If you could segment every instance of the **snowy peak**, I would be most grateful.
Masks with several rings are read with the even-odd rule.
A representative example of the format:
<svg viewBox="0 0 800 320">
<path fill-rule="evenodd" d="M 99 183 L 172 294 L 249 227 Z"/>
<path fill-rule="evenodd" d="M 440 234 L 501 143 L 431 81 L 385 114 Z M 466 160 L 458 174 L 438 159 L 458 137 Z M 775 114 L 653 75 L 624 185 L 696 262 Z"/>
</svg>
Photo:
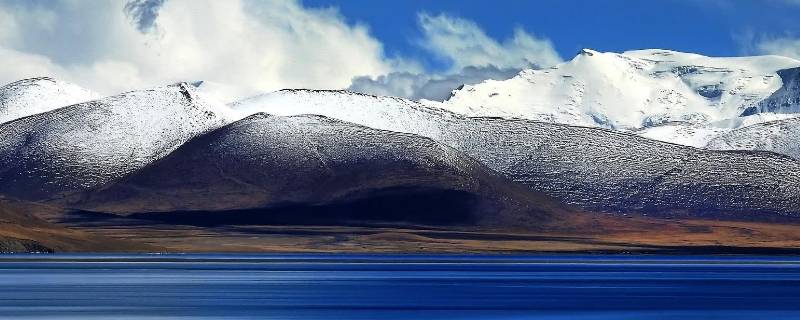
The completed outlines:
<svg viewBox="0 0 800 320">
<path fill-rule="evenodd" d="M 70 83 L 53 79 L 48 77 L 40 77 L 21 80 L 0 87 L 0 124 L 24 117 L 53 110 L 62 107 L 99 98 L 98 94 Z"/>
<path fill-rule="evenodd" d="M 584 48 L 571 61 L 543 70 L 524 70 L 517 77 L 500 81 L 488 81 L 456 90 L 450 99 L 442 104 L 445 108 L 472 116 L 495 116 L 512 117 L 575 125 L 633 130 L 676 121 L 696 124 L 717 121 L 739 116 L 747 108 L 768 97 L 783 85 L 778 71 L 800 66 L 800 61 L 776 56 L 721 58 L 664 50 L 640 50 L 621 53 L 600 52 Z"/>
</svg>

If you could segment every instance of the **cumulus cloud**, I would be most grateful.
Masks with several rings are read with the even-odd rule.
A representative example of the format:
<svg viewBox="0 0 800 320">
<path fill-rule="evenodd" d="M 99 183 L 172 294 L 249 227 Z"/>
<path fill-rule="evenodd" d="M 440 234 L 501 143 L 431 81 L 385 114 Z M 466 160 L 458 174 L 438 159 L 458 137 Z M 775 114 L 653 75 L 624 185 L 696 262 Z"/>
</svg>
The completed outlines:
<svg viewBox="0 0 800 320">
<path fill-rule="evenodd" d="M 443 101 L 449 98 L 452 91 L 462 85 L 476 84 L 488 79 L 495 80 L 503 80 L 511 78 L 520 72 L 522 68 L 498 68 L 494 66 L 477 67 L 469 65 L 458 72 L 435 75 L 406 72 L 396 72 L 376 77 L 363 76 L 355 78 L 348 90 L 376 95 L 385 95 L 402 97 L 415 100 L 424 99 L 438 101 Z"/>
<path fill-rule="evenodd" d="M 500 68 L 511 68 L 534 64 L 544 66 L 554 65 L 562 61 L 549 40 L 531 35 L 521 28 L 516 28 L 512 37 L 500 42 L 488 36 L 478 25 L 471 21 L 442 14 L 433 16 L 422 12 L 417 18 L 424 35 L 421 44 L 433 53 L 450 62 L 453 70 L 459 70 L 466 67 L 475 66 L 479 67 L 492 66 Z"/>
<path fill-rule="evenodd" d="M 549 40 L 533 36 L 518 27 L 514 32 L 513 37 L 500 42 L 488 36 L 478 25 L 471 21 L 442 14 L 434 16 L 423 13 L 418 16 L 418 22 L 423 35 L 419 42 L 425 49 L 447 62 L 450 66 L 447 71 L 439 74 L 431 74 L 407 72 L 396 72 L 376 77 L 363 76 L 355 78 L 349 90 L 378 95 L 390 95 L 413 99 L 424 99 L 442 101 L 448 98 L 453 90 L 464 84 L 475 84 L 488 79 L 501 80 L 511 78 L 525 68 L 534 68 L 540 66 L 551 66 L 562 61 Z"/>
<path fill-rule="evenodd" d="M 418 14 L 418 22 L 422 35 L 417 43 L 433 55 L 447 62 L 447 70 L 438 74 L 427 74 L 414 60 L 385 56 L 381 42 L 371 36 L 366 25 L 347 23 L 335 8 L 314 9 L 305 7 L 297 0 L 171 0 L 87 1 L 55 0 L 48 1 L 0 0 L 0 61 L 6 62 L 0 75 L 0 84 L 35 76 L 54 76 L 106 94 L 182 81 L 201 81 L 223 100 L 229 101 L 262 92 L 285 88 L 348 88 L 355 91 L 420 99 L 443 100 L 457 87 L 490 79 L 508 79 L 524 67 L 552 65 L 561 61 L 549 40 L 536 37 L 518 28 L 510 38 L 500 41 L 491 38 L 474 22 L 447 15 Z"/>
<path fill-rule="evenodd" d="M 384 57 L 381 43 L 372 37 L 365 26 L 347 24 L 335 9 L 308 9 L 294 0 L 249 1 L 243 0 L 137 0 L 129 2 L 115 1 L 37 1 L 10 0 L 0 2 L 0 59 L 6 62 L 0 75 L 0 82 L 5 83 L 27 77 L 49 75 L 64 79 L 107 94 L 185 80 L 201 80 L 230 85 L 233 98 L 265 91 L 291 87 L 322 88 L 345 88 L 355 76 L 385 74 L 402 68 L 401 61 Z"/>
</svg>

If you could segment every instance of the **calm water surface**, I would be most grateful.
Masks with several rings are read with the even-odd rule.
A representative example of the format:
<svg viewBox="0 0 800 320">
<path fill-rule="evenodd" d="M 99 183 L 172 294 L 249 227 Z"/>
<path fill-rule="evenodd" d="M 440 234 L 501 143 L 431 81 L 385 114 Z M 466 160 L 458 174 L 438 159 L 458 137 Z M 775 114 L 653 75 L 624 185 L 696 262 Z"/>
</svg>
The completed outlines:
<svg viewBox="0 0 800 320">
<path fill-rule="evenodd" d="M 782 257 L 576 256 L 386 255 L 0 255 L 0 319 L 413 319 L 800 319 L 800 257 Z"/>
</svg>

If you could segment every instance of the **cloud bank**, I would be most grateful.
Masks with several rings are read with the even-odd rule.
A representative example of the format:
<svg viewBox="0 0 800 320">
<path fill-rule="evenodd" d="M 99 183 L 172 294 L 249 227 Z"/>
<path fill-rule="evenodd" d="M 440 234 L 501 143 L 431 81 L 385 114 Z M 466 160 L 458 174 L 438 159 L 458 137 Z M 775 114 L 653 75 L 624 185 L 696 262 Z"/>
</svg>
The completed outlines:
<svg viewBox="0 0 800 320">
<path fill-rule="evenodd" d="M 28 77 L 50 75 L 108 94 L 132 88 L 146 87 L 187 80 L 202 80 L 229 85 L 230 96 L 237 97 L 275 89 L 294 87 L 319 88 L 346 88 L 355 76 L 376 76 L 403 68 L 400 61 L 384 56 L 381 42 L 371 37 L 366 25 L 348 25 L 334 9 L 309 9 L 292 0 L 247 1 L 241 0 L 138 0 L 126 3 L 121 1 L 11 1 L 0 2 L 0 61 L 7 61 L 0 76 L 0 82 L 5 83 Z"/>
<path fill-rule="evenodd" d="M 471 21 L 442 14 L 433 16 L 423 12 L 418 17 L 419 24 L 424 34 L 421 44 L 431 52 L 450 62 L 454 71 L 470 66 L 481 67 L 492 66 L 500 68 L 510 68 L 531 65 L 541 65 L 548 66 L 556 64 L 562 61 L 549 39 L 541 39 L 529 34 L 524 30 L 520 28 L 515 29 L 513 37 L 500 42 L 488 36 L 478 25 Z"/>
<path fill-rule="evenodd" d="M 376 77 L 363 76 L 355 78 L 348 90 L 378 95 L 389 95 L 415 99 L 424 99 L 440 101 L 447 99 L 453 90 L 464 84 L 475 84 L 488 79 L 501 80 L 511 78 L 525 68 L 535 68 L 541 66 L 551 66 L 563 61 L 555 50 L 550 40 L 536 37 L 519 28 L 515 29 L 513 36 L 501 42 L 490 37 L 474 22 L 442 14 L 434 16 L 423 12 L 418 17 L 418 22 L 423 35 L 419 42 L 422 47 L 449 64 L 449 71 L 437 74 L 402 72 L 396 72 Z"/>
<path fill-rule="evenodd" d="M 386 56 L 381 42 L 372 37 L 367 26 L 349 23 L 334 9 L 315 9 L 304 7 L 296 0 L 132 0 L 128 1 L 0 0 L 0 61 L 6 62 L 0 75 L 0 84 L 30 77 L 50 76 L 73 82 L 104 94 L 113 94 L 133 88 L 144 88 L 182 81 L 202 80 L 214 88 L 215 94 L 228 101 L 263 92 L 286 88 L 302 88 L 349 89 L 362 92 L 422 99 L 442 100 L 460 84 L 472 84 L 488 79 L 507 79 L 526 67 L 551 65 L 561 61 L 549 40 L 536 37 L 518 28 L 510 38 L 500 41 L 491 38 L 474 22 L 446 15 L 418 14 L 418 24 L 421 34 L 418 44 L 450 67 L 436 74 L 427 74 L 414 60 Z"/>
</svg>

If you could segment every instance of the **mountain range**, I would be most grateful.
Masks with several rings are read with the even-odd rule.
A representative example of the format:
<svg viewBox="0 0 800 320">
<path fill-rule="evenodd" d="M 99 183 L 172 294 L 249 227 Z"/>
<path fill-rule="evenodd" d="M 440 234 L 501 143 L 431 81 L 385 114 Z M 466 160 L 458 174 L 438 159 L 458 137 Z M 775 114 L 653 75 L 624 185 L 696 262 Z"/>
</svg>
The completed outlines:
<svg viewBox="0 0 800 320">
<path fill-rule="evenodd" d="M 50 222 L 66 221 L 69 215 L 154 222 L 160 224 L 382 226 L 461 228 L 590 234 L 604 229 L 634 229 L 654 223 L 625 217 L 646 217 L 766 222 L 800 217 L 800 156 L 796 135 L 800 119 L 800 61 L 776 56 L 717 58 L 664 50 L 605 53 L 584 49 L 574 59 L 548 69 L 523 71 L 509 80 L 492 80 L 457 88 L 445 102 L 418 101 L 335 90 L 286 89 L 223 105 L 210 98 L 216 94 L 200 80 L 102 97 L 77 85 L 49 78 L 26 79 L 0 87 L 0 207 L 11 202 L 16 211 L 47 206 Z M 37 247 L 17 240 L 12 247 Z"/>
<path fill-rule="evenodd" d="M 498 81 L 490 80 L 479 84 L 466 86 L 454 91 L 449 99 L 439 106 L 447 109 L 472 116 L 502 116 L 581 126 L 607 128 L 632 133 L 653 139 L 697 147 L 705 147 L 715 136 L 753 124 L 792 117 L 799 111 L 800 61 L 780 56 L 765 56 L 722 58 L 663 50 L 642 50 L 619 53 L 604 53 L 585 49 L 568 62 L 543 70 L 525 70 L 511 79 Z"/>
<path fill-rule="evenodd" d="M 468 117 L 407 100 L 334 91 L 285 90 L 245 100 L 230 107 L 245 113 L 258 111 L 284 116 L 315 113 L 376 128 L 425 136 L 450 146 L 481 162 L 512 180 L 549 195 L 565 203 L 593 211 L 614 212 L 635 212 L 665 215 L 675 214 L 710 215 L 718 213 L 773 213 L 791 215 L 799 213 L 800 179 L 798 162 L 784 155 L 762 152 L 723 152 L 700 149 L 663 142 L 609 129 L 582 127 L 528 120 L 484 117 Z"/>
</svg>

